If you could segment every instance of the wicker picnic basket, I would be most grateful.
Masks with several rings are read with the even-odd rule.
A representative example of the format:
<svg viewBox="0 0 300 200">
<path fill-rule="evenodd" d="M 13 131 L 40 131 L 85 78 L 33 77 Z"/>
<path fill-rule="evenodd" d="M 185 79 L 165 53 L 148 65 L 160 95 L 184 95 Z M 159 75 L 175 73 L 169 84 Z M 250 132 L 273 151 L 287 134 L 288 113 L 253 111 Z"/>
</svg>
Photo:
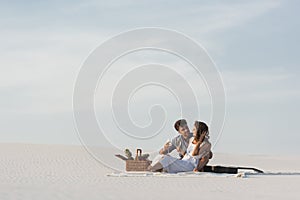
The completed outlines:
<svg viewBox="0 0 300 200">
<path fill-rule="evenodd" d="M 136 152 L 136 156 L 134 160 L 126 160 L 126 171 L 147 171 L 147 169 L 151 163 L 151 161 L 149 160 L 140 160 L 139 157 L 141 157 L 142 153 L 142 150 L 141 149 L 137 149 Z"/>
</svg>

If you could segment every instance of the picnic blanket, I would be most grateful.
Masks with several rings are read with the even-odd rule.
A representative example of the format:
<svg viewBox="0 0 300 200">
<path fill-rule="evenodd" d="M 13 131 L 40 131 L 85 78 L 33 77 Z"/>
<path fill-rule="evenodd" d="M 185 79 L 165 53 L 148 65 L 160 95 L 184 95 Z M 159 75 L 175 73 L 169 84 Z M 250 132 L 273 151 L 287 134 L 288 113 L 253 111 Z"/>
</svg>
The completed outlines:
<svg viewBox="0 0 300 200">
<path fill-rule="evenodd" d="M 106 174 L 106 176 L 111 177 L 177 177 L 175 178 L 182 177 L 192 177 L 190 178 L 196 177 L 194 178 L 203 177 L 231 177 L 244 178 L 245 176 L 245 172 L 241 172 L 236 174 L 219 174 L 207 172 L 187 172 L 173 173 L 169 173 L 151 172 L 113 172 L 115 173 Z"/>
</svg>

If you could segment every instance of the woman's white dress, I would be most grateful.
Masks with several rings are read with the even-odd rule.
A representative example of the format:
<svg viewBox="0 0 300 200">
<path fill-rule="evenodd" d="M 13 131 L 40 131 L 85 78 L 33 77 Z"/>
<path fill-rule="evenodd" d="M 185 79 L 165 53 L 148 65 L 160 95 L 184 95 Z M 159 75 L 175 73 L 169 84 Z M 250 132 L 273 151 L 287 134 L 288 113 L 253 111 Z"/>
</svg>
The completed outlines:
<svg viewBox="0 0 300 200">
<path fill-rule="evenodd" d="M 207 138 L 201 143 L 199 153 L 197 156 L 193 156 L 192 153 L 196 144 L 193 144 L 192 142 L 194 138 L 192 137 L 190 140 L 189 145 L 187 149 L 187 151 L 185 155 L 181 160 L 177 158 L 173 157 L 169 155 L 163 155 L 160 159 L 159 161 L 162 165 L 164 169 L 165 170 L 169 173 L 175 173 L 180 172 L 193 171 L 193 169 L 197 167 L 200 158 L 204 156 L 208 155 L 211 149 L 211 145 Z"/>
</svg>

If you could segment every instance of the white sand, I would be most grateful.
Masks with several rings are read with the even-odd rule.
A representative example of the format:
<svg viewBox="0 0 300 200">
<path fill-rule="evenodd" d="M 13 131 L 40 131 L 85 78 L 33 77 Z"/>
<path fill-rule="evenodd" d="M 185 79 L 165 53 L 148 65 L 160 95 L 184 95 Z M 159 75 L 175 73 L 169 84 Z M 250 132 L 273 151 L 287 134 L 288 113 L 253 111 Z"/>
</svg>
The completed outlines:
<svg viewBox="0 0 300 200">
<path fill-rule="evenodd" d="M 160 177 L 109 177 L 105 175 L 112 173 L 112 170 L 104 167 L 95 160 L 87 153 L 83 147 L 77 146 L 51 145 L 15 144 L 0 144 L 0 200 L 11 199 L 90 199 L 143 199 L 143 200 L 156 198 L 161 199 L 264 199 L 300 199 L 300 175 L 295 174 L 287 175 L 269 175 L 251 176 L 246 178 L 226 177 Z M 246 166 L 254 166 L 267 171 L 278 172 L 300 172 L 300 157 L 292 156 L 254 156 L 219 154 L 215 154 L 213 159 L 210 164 L 239 165 Z M 122 161 L 117 161 L 118 165 L 123 165 Z M 113 157 L 110 159 L 117 159 Z"/>
</svg>

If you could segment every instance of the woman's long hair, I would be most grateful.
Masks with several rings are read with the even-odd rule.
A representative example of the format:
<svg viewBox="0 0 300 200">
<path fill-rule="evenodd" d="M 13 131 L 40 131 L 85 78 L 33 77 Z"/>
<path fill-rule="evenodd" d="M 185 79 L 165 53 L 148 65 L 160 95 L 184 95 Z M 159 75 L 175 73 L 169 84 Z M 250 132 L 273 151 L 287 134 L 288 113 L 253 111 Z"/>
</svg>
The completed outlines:
<svg viewBox="0 0 300 200">
<path fill-rule="evenodd" d="M 208 127 L 204 122 L 196 121 L 195 121 L 194 125 L 195 125 L 197 132 L 196 136 L 195 137 L 194 139 L 197 143 L 200 139 L 203 141 L 201 141 L 202 143 L 206 136 L 208 137 L 209 131 Z M 202 139 L 201 136 L 201 134 L 206 134 L 202 136 Z"/>
</svg>

